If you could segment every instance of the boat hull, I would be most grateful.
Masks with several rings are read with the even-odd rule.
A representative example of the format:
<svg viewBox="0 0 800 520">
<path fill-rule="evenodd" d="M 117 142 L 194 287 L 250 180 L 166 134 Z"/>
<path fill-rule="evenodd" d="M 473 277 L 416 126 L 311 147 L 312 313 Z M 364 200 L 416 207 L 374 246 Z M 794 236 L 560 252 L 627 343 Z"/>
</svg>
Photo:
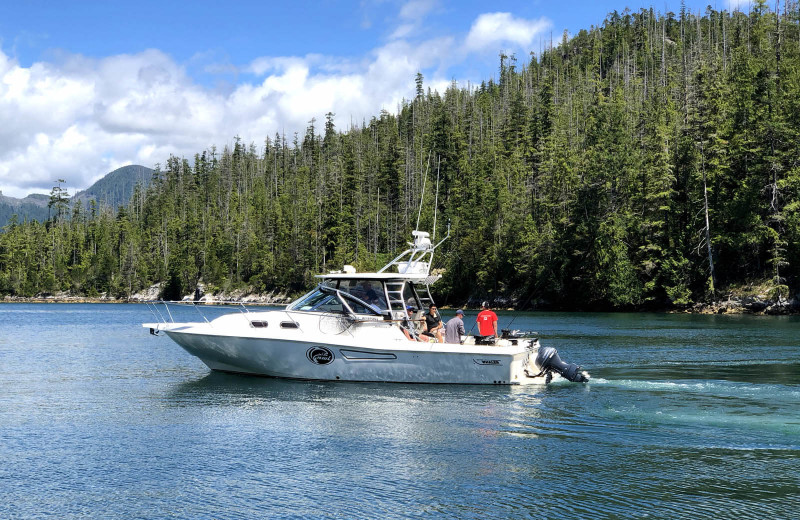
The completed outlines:
<svg viewBox="0 0 800 520">
<path fill-rule="evenodd" d="M 293 379 L 339 381 L 515 385 L 544 382 L 544 378 L 530 378 L 525 371 L 532 363 L 530 350 L 520 347 L 484 347 L 419 343 L 388 347 L 254 337 L 234 337 L 187 330 L 166 330 L 167 335 L 187 351 L 201 360 L 212 370 Z"/>
</svg>

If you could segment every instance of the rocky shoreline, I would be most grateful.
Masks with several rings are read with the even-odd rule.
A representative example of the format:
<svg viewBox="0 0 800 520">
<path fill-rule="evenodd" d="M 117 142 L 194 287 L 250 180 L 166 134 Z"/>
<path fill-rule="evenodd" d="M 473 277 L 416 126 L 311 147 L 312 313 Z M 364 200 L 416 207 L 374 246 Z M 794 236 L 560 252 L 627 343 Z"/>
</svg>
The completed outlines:
<svg viewBox="0 0 800 520">
<path fill-rule="evenodd" d="M 730 297 L 726 300 L 713 303 L 699 303 L 684 310 L 676 312 L 684 312 L 698 314 L 742 314 L 765 315 L 789 315 L 800 314 L 800 300 L 796 297 L 790 300 L 784 299 L 775 300 L 756 296 L 748 296 L 746 297 Z"/>
<path fill-rule="evenodd" d="M 156 284 L 145 290 L 127 297 L 117 298 L 104 293 L 98 296 L 79 296 L 64 292 L 52 294 L 43 294 L 32 297 L 23 297 L 6 295 L 0 302 L 11 303 L 140 303 L 160 301 L 161 284 Z M 218 305 L 243 303 L 248 304 L 275 305 L 285 305 L 294 299 L 285 293 L 273 292 L 264 294 L 245 289 L 228 292 L 206 293 L 201 286 L 194 294 L 186 295 L 180 300 L 187 303 L 193 302 Z"/>
<path fill-rule="evenodd" d="M 709 303 L 698 303 L 680 308 L 646 309 L 629 309 L 633 311 L 698 314 L 799 315 L 800 313 L 800 294 L 790 300 L 784 299 L 776 300 L 760 296 L 735 296 L 731 295 L 726 300 Z M 145 303 L 159 300 L 160 286 L 154 285 L 148 289 L 125 298 L 118 298 L 104 294 L 94 297 L 73 295 L 68 293 L 44 294 L 31 297 L 6 296 L 0 299 L 0 303 Z M 257 293 L 243 289 L 229 292 L 205 293 L 184 296 L 181 301 L 215 305 L 236 304 L 284 305 L 294 300 L 293 296 L 281 292 Z M 497 302 L 496 308 L 512 311 L 517 308 L 510 302 Z M 541 310 L 551 310 L 544 306 L 536 306 Z M 473 308 L 468 301 L 464 308 Z M 557 309 L 563 311 L 568 309 Z"/>
</svg>

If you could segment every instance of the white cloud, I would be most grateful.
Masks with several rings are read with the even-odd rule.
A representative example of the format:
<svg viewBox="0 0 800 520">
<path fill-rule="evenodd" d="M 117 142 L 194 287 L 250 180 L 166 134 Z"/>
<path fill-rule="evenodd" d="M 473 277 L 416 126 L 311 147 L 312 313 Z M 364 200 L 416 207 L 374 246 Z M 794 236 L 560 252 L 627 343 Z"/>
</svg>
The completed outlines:
<svg viewBox="0 0 800 520">
<path fill-rule="evenodd" d="M 399 13 L 400 18 L 407 20 L 420 20 L 430 12 L 436 6 L 437 2 L 434 0 L 412 0 L 403 5 Z"/>
<path fill-rule="evenodd" d="M 227 130 L 224 125 L 224 99 L 194 84 L 171 58 L 158 51 L 152 50 L 133 55 L 119 55 L 100 60 L 64 55 L 59 63 L 37 63 L 28 68 L 22 67 L 0 51 L 0 119 L 4 123 L 0 129 L 0 189 L 7 195 L 22 196 L 31 191 L 47 191 L 55 179 L 64 177 L 69 185 L 84 188 L 119 164 L 135 162 L 151 166 L 166 159 L 170 153 L 191 154 L 219 141 Z"/>
<path fill-rule="evenodd" d="M 418 29 L 438 3 L 434 0 L 411 0 L 400 8 L 392 35 L 386 43 L 359 57 L 342 57 L 311 54 L 304 56 L 264 56 L 236 69 L 238 83 L 221 92 L 202 86 L 187 74 L 185 67 L 158 49 L 97 59 L 62 53 L 52 62 L 40 62 L 26 68 L 0 51 L 0 189 L 5 194 L 19 197 L 33 191 L 48 192 L 57 178 L 67 179 L 67 185 L 82 189 L 119 166 L 134 163 L 149 166 L 165 162 L 171 153 L 189 158 L 215 144 L 219 149 L 238 135 L 245 142 L 259 144 L 277 132 L 303 132 L 311 118 L 322 119 L 328 111 L 336 114 L 335 123 L 341 130 L 377 115 L 382 108 L 394 113 L 403 98 L 413 97 L 415 73 L 425 71 L 425 85 L 445 89 L 451 82 L 450 67 L 468 58 L 470 52 L 480 52 L 502 43 L 528 47 L 549 21 L 516 19 L 507 13 L 486 13 L 476 19 L 465 42 L 448 35 L 425 40 Z M 196 55 L 189 63 L 195 68 L 202 56 Z"/>
<path fill-rule="evenodd" d="M 4 194 L 20 197 L 32 191 L 47 192 L 57 178 L 67 179 L 68 185 L 84 188 L 120 164 L 139 163 L 148 166 L 164 162 L 172 154 L 190 157 L 214 144 L 220 148 L 237 134 L 246 142 L 260 143 L 277 132 L 303 132 L 310 118 L 322 119 L 327 112 L 335 112 L 337 125 L 344 130 L 351 120 L 358 122 L 377 114 L 381 107 L 393 111 L 402 98 L 413 92 L 414 74 L 423 66 L 422 51 L 399 40 L 377 49 L 358 63 L 315 55 L 303 57 L 263 57 L 246 66 L 245 71 L 259 76 L 255 83 L 241 83 L 224 95 L 196 85 L 170 57 L 156 50 L 95 60 L 67 55 L 63 63 L 22 67 L 0 51 L 0 140 L 0 189 Z"/>
<path fill-rule="evenodd" d="M 413 34 L 416 29 L 418 25 L 411 23 L 401 25 L 391 34 L 390 39 L 400 39 L 405 38 Z"/>
<path fill-rule="evenodd" d="M 513 17 L 511 13 L 503 12 L 481 14 L 474 22 L 465 41 L 466 49 L 473 51 L 481 51 L 486 50 L 496 52 L 503 44 L 510 44 L 521 47 L 530 48 L 536 38 L 552 26 L 551 22 L 544 17 L 537 20 L 528 20 Z"/>
<path fill-rule="evenodd" d="M 394 31 L 390 36 L 390 40 L 406 38 L 420 32 L 424 19 L 438 4 L 438 0 L 410 0 L 403 5 L 399 12 L 400 25 Z"/>
</svg>

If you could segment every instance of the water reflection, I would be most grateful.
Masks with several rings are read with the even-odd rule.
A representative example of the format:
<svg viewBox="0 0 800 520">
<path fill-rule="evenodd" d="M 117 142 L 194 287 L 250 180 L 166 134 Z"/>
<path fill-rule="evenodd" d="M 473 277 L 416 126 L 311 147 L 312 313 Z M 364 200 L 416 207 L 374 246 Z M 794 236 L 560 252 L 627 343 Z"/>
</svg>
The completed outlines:
<svg viewBox="0 0 800 520">
<path fill-rule="evenodd" d="M 196 379 L 176 384 L 169 393 L 167 401 L 179 406 L 193 405 L 198 403 L 231 404 L 256 400 L 269 401 L 278 399 L 289 401 L 319 401 L 327 399 L 330 395 L 329 388 L 336 385 L 327 385 L 317 382 L 302 382 L 291 380 L 240 375 L 210 371 L 204 375 Z"/>
</svg>

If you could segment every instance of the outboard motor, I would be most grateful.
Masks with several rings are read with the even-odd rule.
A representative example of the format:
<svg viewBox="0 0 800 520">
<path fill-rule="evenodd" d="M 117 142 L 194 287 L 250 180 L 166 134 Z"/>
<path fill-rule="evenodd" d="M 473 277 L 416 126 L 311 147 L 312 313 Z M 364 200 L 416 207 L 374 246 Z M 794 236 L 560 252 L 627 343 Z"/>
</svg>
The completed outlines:
<svg viewBox="0 0 800 520">
<path fill-rule="evenodd" d="M 475 338 L 475 344 L 478 345 L 494 345 L 496 340 L 495 336 L 482 336 L 476 335 Z"/>
<path fill-rule="evenodd" d="M 555 348 L 551 347 L 541 347 L 538 352 L 535 363 L 540 370 L 542 375 L 553 371 L 559 374 L 566 379 L 572 382 L 589 382 L 589 376 L 585 371 L 581 371 L 581 367 L 572 363 L 567 363 L 561 360 Z"/>
</svg>

